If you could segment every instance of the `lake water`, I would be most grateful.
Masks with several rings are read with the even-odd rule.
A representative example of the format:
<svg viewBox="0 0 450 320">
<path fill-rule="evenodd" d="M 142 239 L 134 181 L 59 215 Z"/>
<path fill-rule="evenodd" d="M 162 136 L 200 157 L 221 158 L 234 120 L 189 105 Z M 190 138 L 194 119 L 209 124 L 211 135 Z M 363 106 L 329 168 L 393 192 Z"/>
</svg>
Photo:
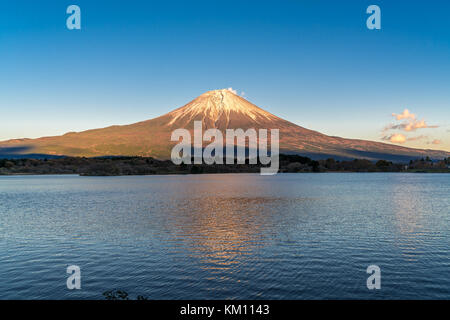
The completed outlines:
<svg viewBox="0 0 450 320">
<path fill-rule="evenodd" d="M 112 289 L 124 289 L 132 297 L 144 295 L 151 299 L 414 299 L 450 299 L 450 174 L 372 173 L 307 173 L 264 176 L 254 174 L 112 177 L 46 176 L 0 176 L 0 299 L 103 299 L 102 292 Z M 367 290 L 367 267 L 373 263 L 381 268 L 381 290 Z M 81 268 L 81 290 L 68 290 L 66 267 L 74 264 Z"/>
</svg>

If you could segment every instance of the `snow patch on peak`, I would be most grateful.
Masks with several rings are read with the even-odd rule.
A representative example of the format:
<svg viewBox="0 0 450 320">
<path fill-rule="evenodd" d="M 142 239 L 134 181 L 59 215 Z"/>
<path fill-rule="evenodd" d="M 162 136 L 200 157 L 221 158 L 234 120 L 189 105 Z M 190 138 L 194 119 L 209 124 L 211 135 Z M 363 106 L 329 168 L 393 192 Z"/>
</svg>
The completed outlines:
<svg viewBox="0 0 450 320">
<path fill-rule="evenodd" d="M 179 121 L 183 124 L 201 118 L 204 122 L 207 118 L 208 122 L 216 123 L 221 119 L 228 123 L 233 115 L 233 117 L 246 118 L 251 121 L 257 123 L 261 121 L 273 120 L 278 118 L 259 108 L 238 95 L 231 87 L 226 89 L 214 90 L 206 92 L 185 106 L 170 113 L 172 118 L 168 125 L 173 125 Z"/>
<path fill-rule="evenodd" d="M 232 88 L 230 87 L 228 88 L 213 90 L 206 92 L 200 96 L 207 96 L 225 94 L 229 94 L 231 93 L 235 95 L 239 96 L 238 92 Z"/>
<path fill-rule="evenodd" d="M 237 91 L 235 90 L 231 87 L 230 87 L 225 90 L 227 90 L 235 94 L 236 95 L 238 95 Z"/>
</svg>

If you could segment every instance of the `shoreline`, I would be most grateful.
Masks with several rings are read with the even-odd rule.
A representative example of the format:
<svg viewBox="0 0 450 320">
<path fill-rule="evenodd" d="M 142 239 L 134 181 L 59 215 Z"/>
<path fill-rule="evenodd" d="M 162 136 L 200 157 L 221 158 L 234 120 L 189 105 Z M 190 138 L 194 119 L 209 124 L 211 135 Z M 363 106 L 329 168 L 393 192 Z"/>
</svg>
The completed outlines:
<svg viewBox="0 0 450 320">
<path fill-rule="evenodd" d="M 172 173 L 166 173 L 144 174 L 128 174 L 106 175 L 85 174 L 71 173 L 22 173 L 0 174 L 0 178 L 3 177 L 26 176 L 67 176 L 90 177 L 120 177 L 153 176 L 183 176 L 214 175 L 223 175 L 240 174 L 244 175 L 248 174 L 261 175 L 257 172 L 214 172 L 192 173 L 184 173 L 174 172 Z M 398 173 L 413 174 L 446 174 L 450 173 L 450 169 L 446 171 L 332 171 L 310 172 L 279 172 L 275 175 L 282 174 L 323 174 L 332 173 L 334 174 L 339 173 L 344 174 L 353 173 L 368 174 L 385 173 L 394 174 Z"/>
<path fill-rule="evenodd" d="M 169 160 L 159 160 L 148 157 L 85 158 L 75 157 L 67 157 L 56 159 L 0 159 L 0 176 L 31 175 L 58 175 L 65 174 L 85 176 L 120 176 L 161 175 L 210 174 L 241 173 L 260 173 L 265 166 L 259 163 L 250 165 L 248 159 L 242 164 L 221 164 L 184 164 L 176 165 Z M 372 161 L 367 159 L 337 160 L 331 158 L 324 160 L 313 160 L 304 156 L 280 154 L 279 159 L 278 173 L 317 173 L 326 172 L 339 173 L 362 172 L 396 172 L 419 173 L 450 173 L 450 158 L 439 160 L 423 159 L 411 161 L 407 164 L 403 163 L 395 163 L 384 160 Z"/>
</svg>

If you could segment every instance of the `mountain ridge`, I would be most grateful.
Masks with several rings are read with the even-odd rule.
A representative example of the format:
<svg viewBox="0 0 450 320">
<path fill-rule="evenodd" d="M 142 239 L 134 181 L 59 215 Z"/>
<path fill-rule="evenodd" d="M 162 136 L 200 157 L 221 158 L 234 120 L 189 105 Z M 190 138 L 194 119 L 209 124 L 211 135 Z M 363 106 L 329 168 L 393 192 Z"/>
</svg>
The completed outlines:
<svg viewBox="0 0 450 320">
<path fill-rule="evenodd" d="M 51 156 L 83 156 L 87 157 L 106 156 L 149 156 L 161 159 L 169 159 L 172 146 L 176 143 L 170 140 L 171 132 L 176 129 L 183 128 L 193 131 L 193 121 L 202 121 L 204 131 L 213 127 L 220 130 L 231 129 L 280 129 L 280 152 L 304 155 L 317 159 L 331 157 L 338 159 L 364 158 L 372 160 L 390 160 L 405 161 L 427 156 L 434 158 L 450 157 L 450 152 L 425 149 L 416 149 L 379 142 L 357 139 L 350 139 L 334 136 L 329 136 L 313 130 L 307 129 L 270 113 L 262 109 L 227 89 L 207 91 L 183 106 L 155 118 L 127 125 L 115 125 L 103 128 L 86 130 L 81 132 L 69 132 L 60 136 L 45 137 L 34 139 L 14 139 L 0 142 L 0 155 L 5 152 L 1 150 L 19 148 L 22 155 L 26 152 L 37 154 L 45 154 Z"/>
</svg>

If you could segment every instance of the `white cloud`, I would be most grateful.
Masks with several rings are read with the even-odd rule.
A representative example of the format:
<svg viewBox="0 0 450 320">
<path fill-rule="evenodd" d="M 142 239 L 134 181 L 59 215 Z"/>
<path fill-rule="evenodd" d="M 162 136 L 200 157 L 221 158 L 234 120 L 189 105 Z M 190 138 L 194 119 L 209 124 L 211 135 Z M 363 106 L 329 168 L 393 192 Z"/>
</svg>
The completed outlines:
<svg viewBox="0 0 450 320">
<path fill-rule="evenodd" d="M 426 139 L 429 137 L 423 135 L 412 137 L 407 137 L 403 134 L 399 133 L 395 133 L 397 134 L 394 134 L 386 136 L 383 137 L 382 140 L 389 141 L 393 143 L 399 143 L 401 144 L 410 141 L 414 141 Z"/>
<path fill-rule="evenodd" d="M 392 117 L 393 115 L 397 120 L 408 119 L 416 119 L 416 115 L 411 113 L 410 112 L 408 109 L 404 109 L 404 111 L 400 114 L 398 114 L 392 113 Z"/>
<path fill-rule="evenodd" d="M 419 129 L 432 128 L 437 128 L 440 126 L 434 125 L 428 125 L 424 119 L 418 121 L 416 114 L 412 113 L 407 109 L 404 109 L 402 113 L 398 114 L 392 112 L 392 116 L 398 121 L 403 120 L 403 121 L 387 125 L 382 131 L 384 136 L 380 139 L 387 141 L 395 143 L 404 143 L 410 141 L 420 140 L 428 137 L 425 136 L 408 137 L 404 134 L 396 133 L 395 130 L 406 132 L 414 132 Z M 390 131 L 392 132 L 390 134 L 386 133 Z"/>
<path fill-rule="evenodd" d="M 397 130 L 402 130 L 407 132 L 416 131 L 417 129 L 432 128 L 438 128 L 438 126 L 434 125 L 428 125 L 425 120 L 422 120 L 410 119 L 408 120 L 403 122 L 399 124 L 389 124 L 389 125 L 385 127 L 383 131 L 394 130 L 399 129 Z"/>
<path fill-rule="evenodd" d="M 382 140 L 391 141 L 389 142 L 396 143 L 401 143 L 399 144 L 405 143 L 407 139 L 406 139 L 405 135 L 401 134 L 391 134 L 393 135 L 383 137 Z"/>
<path fill-rule="evenodd" d="M 430 143 L 437 145 L 442 143 L 442 141 L 437 139 L 434 140 Z"/>
<path fill-rule="evenodd" d="M 231 87 L 230 86 L 227 90 L 235 94 L 236 95 L 238 95 L 237 91 L 235 90 Z"/>
</svg>

